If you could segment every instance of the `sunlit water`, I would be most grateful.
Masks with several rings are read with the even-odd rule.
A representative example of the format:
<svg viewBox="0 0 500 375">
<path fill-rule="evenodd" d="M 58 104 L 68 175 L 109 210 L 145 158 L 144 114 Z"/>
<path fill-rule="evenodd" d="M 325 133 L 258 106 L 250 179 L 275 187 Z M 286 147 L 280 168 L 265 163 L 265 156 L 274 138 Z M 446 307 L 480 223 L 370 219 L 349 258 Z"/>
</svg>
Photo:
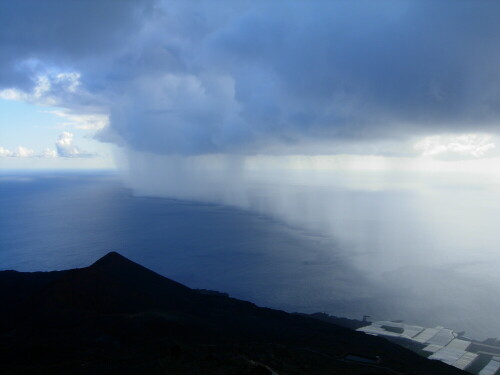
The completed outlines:
<svg viewBox="0 0 500 375">
<path fill-rule="evenodd" d="M 0 268 L 24 271 L 64 269 L 88 265 L 109 251 L 114 250 L 166 276 L 192 287 L 220 290 L 261 305 L 301 312 L 325 311 L 332 314 L 360 318 L 366 314 L 376 319 L 403 319 L 411 323 L 433 326 L 442 325 L 479 337 L 500 336 L 500 288 L 499 284 L 500 202 L 496 191 L 471 186 L 458 190 L 438 184 L 432 189 L 399 188 L 391 191 L 378 188 L 362 189 L 344 177 L 338 187 L 305 186 L 290 181 L 255 192 L 250 211 L 221 205 L 168 199 L 139 197 L 123 186 L 117 176 L 109 174 L 25 174 L 3 173 L 0 177 Z"/>
</svg>

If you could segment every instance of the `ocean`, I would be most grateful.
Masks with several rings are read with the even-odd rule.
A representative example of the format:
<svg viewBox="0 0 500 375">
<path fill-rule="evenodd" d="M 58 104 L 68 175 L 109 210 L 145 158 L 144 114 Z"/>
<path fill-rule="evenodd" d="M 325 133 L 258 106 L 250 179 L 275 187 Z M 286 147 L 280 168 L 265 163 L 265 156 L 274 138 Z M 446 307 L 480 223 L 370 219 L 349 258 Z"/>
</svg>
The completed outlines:
<svg viewBox="0 0 500 375">
<path fill-rule="evenodd" d="M 493 237 L 470 248 L 471 254 L 462 249 L 459 257 L 451 257 L 447 251 L 436 257 L 426 256 L 433 239 L 439 245 L 430 252 L 448 244 L 442 237 L 429 238 L 431 232 L 445 227 L 412 218 L 414 205 L 421 211 L 442 198 L 433 194 L 416 199 L 414 195 L 364 191 L 336 191 L 329 204 L 337 205 L 339 214 L 330 223 L 335 229 L 322 231 L 276 215 L 217 204 L 162 198 L 138 196 L 123 184 L 118 174 L 104 172 L 3 172 L 0 177 L 0 270 L 47 271 L 87 266 L 109 251 L 115 251 L 163 275 L 191 287 L 218 290 L 263 306 L 299 312 L 320 312 L 360 319 L 369 314 L 373 320 L 402 319 L 409 323 L 429 326 L 442 325 L 478 338 L 500 337 L 500 288 L 494 274 L 498 264 L 484 259 L 497 260 L 497 249 L 492 246 L 495 228 L 481 228 L 482 218 L 498 217 L 489 204 L 484 215 L 476 212 L 470 221 Z M 433 220 L 451 225 L 448 217 L 440 210 L 442 216 Z M 363 235 L 354 235 L 352 228 L 365 228 Z M 418 262 L 418 254 L 431 260 Z M 407 247 L 402 246 L 401 235 L 407 239 Z M 391 238 L 392 231 L 400 232 L 397 237 Z M 370 215 L 360 207 L 370 207 Z M 490 256 L 480 255 L 481 249 Z M 467 200 L 458 204 L 467 206 Z"/>
</svg>

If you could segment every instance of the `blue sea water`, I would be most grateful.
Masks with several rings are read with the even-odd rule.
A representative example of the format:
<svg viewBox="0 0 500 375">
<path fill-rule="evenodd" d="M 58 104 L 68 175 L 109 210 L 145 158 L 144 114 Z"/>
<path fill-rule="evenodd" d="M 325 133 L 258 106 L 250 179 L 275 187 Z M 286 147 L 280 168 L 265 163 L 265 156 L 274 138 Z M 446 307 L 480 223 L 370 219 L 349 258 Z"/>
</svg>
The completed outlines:
<svg viewBox="0 0 500 375">
<path fill-rule="evenodd" d="M 4 172 L 0 177 L 0 270 L 13 269 L 21 271 L 48 271 L 87 266 L 112 249 L 165 276 L 195 288 L 207 288 L 226 292 L 235 297 L 250 300 L 260 305 L 292 311 L 311 312 L 322 311 L 341 316 L 360 318 L 366 313 L 376 319 L 405 319 L 409 322 L 430 326 L 441 324 L 480 337 L 497 335 L 500 331 L 497 318 L 492 312 L 490 300 L 499 298 L 476 283 L 468 284 L 453 278 L 453 272 L 442 268 L 429 274 L 427 269 L 401 269 L 385 273 L 382 279 L 373 279 L 357 265 L 353 257 L 332 237 L 306 231 L 263 215 L 221 205 L 160 198 L 137 197 L 121 183 L 119 176 L 112 173 L 10 173 Z M 421 280 L 430 280 L 431 286 Z"/>
<path fill-rule="evenodd" d="M 334 300 L 342 312 L 360 316 L 364 310 L 345 307 L 359 301 L 354 289 L 363 287 L 363 279 L 333 250 L 334 244 L 324 237 L 311 235 L 286 226 L 269 218 L 224 206 L 158 198 L 135 197 L 113 174 L 55 174 L 27 174 L 3 175 L 0 184 L 0 269 L 13 269 L 21 271 L 56 270 L 87 266 L 109 251 L 116 251 L 166 276 L 192 287 L 215 289 L 265 305 L 293 310 L 310 311 L 322 310 Z"/>
</svg>

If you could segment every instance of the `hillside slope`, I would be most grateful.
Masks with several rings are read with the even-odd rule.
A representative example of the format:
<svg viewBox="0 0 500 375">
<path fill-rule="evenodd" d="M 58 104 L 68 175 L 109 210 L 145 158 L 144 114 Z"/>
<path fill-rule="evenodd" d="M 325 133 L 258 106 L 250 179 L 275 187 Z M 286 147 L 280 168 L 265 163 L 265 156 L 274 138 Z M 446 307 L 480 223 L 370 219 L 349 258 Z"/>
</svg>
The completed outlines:
<svg viewBox="0 0 500 375">
<path fill-rule="evenodd" d="M 265 308 L 220 294 L 197 291 L 155 273 L 113 252 L 86 268 L 47 273 L 23 273 L 11 271 L 0 272 L 0 292 L 4 307 L 0 312 L 0 373 L 5 374 L 284 374 L 466 374 L 440 362 L 428 360 L 383 339 L 367 335 L 337 325 L 303 316 Z"/>
</svg>

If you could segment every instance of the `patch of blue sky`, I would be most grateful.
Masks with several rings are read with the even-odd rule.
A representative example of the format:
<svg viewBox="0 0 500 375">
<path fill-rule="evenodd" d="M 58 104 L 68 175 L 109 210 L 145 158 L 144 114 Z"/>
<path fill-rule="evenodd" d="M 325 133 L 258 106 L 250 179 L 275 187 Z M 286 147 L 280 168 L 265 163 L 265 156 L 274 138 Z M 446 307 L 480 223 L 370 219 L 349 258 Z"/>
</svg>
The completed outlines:
<svg viewBox="0 0 500 375">
<path fill-rule="evenodd" d="M 36 150 L 42 150 L 48 147 L 53 148 L 56 139 L 61 130 L 60 120 L 48 111 L 58 110 L 57 108 L 41 106 L 21 101 L 0 99 L 0 146 L 11 149 L 21 146 Z"/>
</svg>

